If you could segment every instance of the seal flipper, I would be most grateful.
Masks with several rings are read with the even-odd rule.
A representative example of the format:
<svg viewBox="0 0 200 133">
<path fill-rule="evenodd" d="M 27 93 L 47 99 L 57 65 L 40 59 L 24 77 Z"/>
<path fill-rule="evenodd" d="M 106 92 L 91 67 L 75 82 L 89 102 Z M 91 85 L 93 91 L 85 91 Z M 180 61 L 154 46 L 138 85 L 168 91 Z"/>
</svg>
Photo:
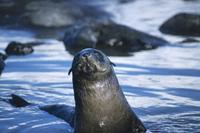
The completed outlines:
<svg viewBox="0 0 200 133">
<path fill-rule="evenodd" d="M 75 108 L 70 106 L 64 105 L 46 105 L 48 106 L 43 106 L 39 108 L 42 110 L 48 112 L 48 113 L 57 117 L 64 120 L 65 121 L 70 124 L 71 127 L 74 127 L 74 120 Z"/>
<path fill-rule="evenodd" d="M 30 105 L 32 104 L 28 102 L 19 96 L 14 94 L 11 94 L 11 99 L 9 99 L 9 103 L 14 106 L 17 107 L 25 107 L 29 105 Z"/>
</svg>

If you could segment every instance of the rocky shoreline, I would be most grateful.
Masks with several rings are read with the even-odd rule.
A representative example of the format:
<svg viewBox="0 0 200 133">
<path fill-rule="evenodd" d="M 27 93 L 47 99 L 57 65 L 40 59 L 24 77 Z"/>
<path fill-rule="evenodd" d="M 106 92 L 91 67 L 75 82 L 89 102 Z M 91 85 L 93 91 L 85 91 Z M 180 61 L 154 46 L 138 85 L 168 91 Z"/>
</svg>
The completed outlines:
<svg viewBox="0 0 200 133">
<path fill-rule="evenodd" d="M 0 2 L 0 19 L 1 17 L 0 25 L 9 28 L 27 28 L 36 33 L 36 37 L 50 37 L 61 40 L 63 41 L 66 51 L 73 55 L 77 52 L 85 48 L 94 48 L 99 49 L 109 56 L 132 56 L 134 52 L 137 52 L 145 50 L 151 50 L 171 43 L 166 40 L 161 38 L 135 29 L 124 25 L 115 23 L 112 19 L 112 14 L 106 11 L 99 5 L 85 4 L 78 1 L 70 1 L 60 0 L 56 1 L 50 0 L 41 1 L 37 0 L 35 1 L 21 0 L 12 1 L 14 0 L 5 0 Z M 174 16 L 162 24 L 159 29 L 162 33 L 175 35 L 190 36 L 190 38 L 178 43 L 197 42 L 199 41 L 191 37 L 200 35 L 200 14 L 183 13 L 179 13 Z M 33 42 L 25 44 L 18 42 L 11 42 L 5 50 L 6 55 L 1 54 L 1 67 L 0 72 L 2 72 L 5 65 L 4 61 L 8 55 L 24 55 L 31 54 L 34 50 L 32 47 L 46 42 Z M 130 1 L 120 1 L 118 2 L 125 3 Z"/>
</svg>

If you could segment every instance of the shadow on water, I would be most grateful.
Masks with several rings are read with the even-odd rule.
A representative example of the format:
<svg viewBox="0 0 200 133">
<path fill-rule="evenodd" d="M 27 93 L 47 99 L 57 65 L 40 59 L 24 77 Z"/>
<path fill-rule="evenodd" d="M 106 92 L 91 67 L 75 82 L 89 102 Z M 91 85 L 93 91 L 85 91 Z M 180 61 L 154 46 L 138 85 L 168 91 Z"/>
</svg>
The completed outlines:
<svg viewBox="0 0 200 133">
<path fill-rule="evenodd" d="M 49 87 L 49 89 L 52 88 L 61 87 L 59 88 L 64 88 L 68 89 L 65 87 L 70 87 L 71 89 L 72 85 L 73 84 L 66 82 L 52 82 L 54 81 L 48 82 L 40 82 L 24 81 L 16 79 L 1 79 L 0 82 L 1 83 L 0 86 L 1 89 L 5 88 L 4 84 L 5 85 L 9 85 L 13 87 L 15 87 L 16 90 L 17 86 L 24 85 L 31 85 L 33 87 Z"/>
<path fill-rule="evenodd" d="M 188 113 L 170 115 L 166 116 L 162 116 L 159 118 L 148 117 L 149 121 L 147 122 L 145 122 L 146 127 L 152 132 L 155 133 L 199 133 L 199 131 L 200 131 L 197 123 L 199 123 L 200 121 L 200 114 L 197 112 L 193 112 L 195 113 L 186 114 Z"/>
<path fill-rule="evenodd" d="M 130 86 L 122 86 L 124 92 L 129 94 L 126 94 L 126 97 L 127 96 L 131 95 L 132 96 L 135 95 L 135 97 L 147 97 L 151 98 L 151 97 L 159 99 L 164 101 L 168 101 L 172 100 L 170 98 L 166 98 L 162 95 L 160 95 L 163 93 L 170 94 L 168 95 L 176 96 L 178 101 L 178 98 L 188 98 L 192 100 L 200 101 L 199 94 L 200 96 L 200 92 L 197 90 L 195 90 L 187 88 L 167 88 L 163 90 L 159 90 L 151 88 L 136 87 Z M 160 105 L 152 106 L 150 106 L 146 108 L 138 108 L 140 109 L 148 111 L 149 112 L 145 115 L 156 115 L 167 114 L 171 114 L 182 113 L 192 111 L 200 111 L 200 104 L 194 105 L 189 104 L 191 103 L 180 103 L 176 102 L 178 103 L 169 103 L 169 105 L 167 106 L 162 106 L 165 104 L 160 103 Z M 160 92 L 162 93 L 160 94 L 158 93 L 156 92 Z M 130 94 L 134 94 L 132 95 Z"/>
<path fill-rule="evenodd" d="M 59 72 L 64 70 L 62 69 L 66 69 L 66 76 L 68 71 L 67 67 L 68 68 L 70 69 L 71 66 L 68 64 L 71 64 L 70 61 L 63 61 L 55 60 L 47 61 L 49 60 L 45 61 L 28 61 L 20 62 L 16 60 L 17 61 L 7 62 L 7 66 L 5 67 L 8 69 L 5 69 L 5 73 L 12 72 Z"/>
<path fill-rule="evenodd" d="M 140 96 L 155 97 L 159 97 L 159 95 L 154 93 L 155 92 L 160 91 L 158 90 L 147 88 L 135 87 L 123 85 L 122 87 L 124 92 L 127 93 L 128 91 L 129 94 L 125 94 L 128 96 L 130 94 L 135 94 L 133 95 Z"/>
<path fill-rule="evenodd" d="M 200 121 L 200 109 L 197 107 L 190 106 L 186 106 L 182 105 L 184 106 L 168 107 L 156 107 L 140 108 L 132 109 L 135 110 L 136 114 L 141 114 L 141 112 L 143 112 L 141 116 L 142 116 L 142 119 L 147 129 L 150 131 L 159 133 L 180 132 L 186 133 L 187 132 L 197 133 L 199 132 L 199 128 L 198 124 Z M 186 112 L 189 111 L 191 112 Z"/>
<path fill-rule="evenodd" d="M 48 84 L 48 85 L 44 87 L 32 85 L 20 84 L 18 85 L 9 85 L 5 83 L 5 84 L 0 85 L 1 90 L 0 95 L 1 98 L 9 98 L 11 94 L 15 94 L 21 96 L 28 101 L 32 102 L 30 103 L 35 103 L 43 105 L 50 104 L 68 104 L 73 105 L 74 103 L 74 96 L 72 87 L 66 87 L 69 85 L 66 83 L 64 83 L 59 86 L 52 86 Z"/>
<path fill-rule="evenodd" d="M 184 98 L 188 98 L 195 101 L 200 101 L 200 91 L 198 90 L 197 90 L 190 88 L 167 88 L 163 90 L 161 90 L 150 88 L 139 87 L 127 86 L 123 85 L 122 87 L 124 92 L 126 92 L 130 93 L 126 95 L 132 94 L 131 93 L 137 96 L 141 96 L 154 97 L 158 97 L 162 98 L 162 96 L 156 93 L 159 92 L 163 92 L 171 95 L 178 96 Z M 168 99 L 164 98 L 162 99 L 166 100 Z M 200 104 L 199 105 L 200 107 Z"/>
<path fill-rule="evenodd" d="M 166 92 L 169 94 L 182 97 L 191 99 L 192 100 L 196 101 L 200 101 L 200 91 L 199 90 L 195 90 L 188 88 L 169 88 L 165 90 L 167 91 Z M 200 107 L 200 102 L 199 105 Z"/>
<path fill-rule="evenodd" d="M 18 108 L 14 108 L 4 103 L 2 103 L 6 109 L 1 109 L 0 116 L 0 124 L 1 132 L 5 133 L 9 132 L 32 133 L 36 133 L 34 132 L 41 133 L 45 132 L 52 133 L 59 132 L 72 133 L 71 128 L 67 123 L 51 115 L 51 116 L 47 113 L 43 111 L 39 110 L 39 108 L 35 107 Z"/>
<path fill-rule="evenodd" d="M 183 133 L 188 132 L 198 133 L 200 131 L 197 123 L 200 123 L 200 104 L 193 104 L 188 101 L 184 102 L 178 102 L 178 98 L 185 99 L 189 99 L 192 101 L 200 101 L 199 97 L 200 93 L 198 90 L 196 90 L 189 88 L 168 88 L 161 90 L 156 90 L 158 89 L 140 87 L 128 86 L 124 85 L 126 86 L 122 86 L 123 90 L 126 95 L 127 96 L 136 97 L 134 98 L 141 97 L 141 101 L 142 100 L 146 98 L 152 98 L 161 99 L 158 101 L 163 101 L 163 102 L 145 107 L 133 108 L 133 109 L 142 119 L 147 129 L 154 133 L 160 133 L 179 132 Z M 165 98 L 165 95 L 161 95 L 159 94 L 164 94 L 163 93 L 177 97 L 176 98 L 177 102 L 173 103 L 169 103 L 174 100 L 169 98 Z M 168 105 L 164 103 L 169 102 Z"/>
<path fill-rule="evenodd" d="M 118 68 L 119 67 L 134 68 L 146 70 L 144 71 L 128 71 L 126 70 L 124 74 L 127 75 L 155 75 L 172 76 L 185 76 L 196 77 L 200 77 L 200 69 L 190 69 L 174 68 L 163 68 L 149 67 L 145 67 L 136 65 L 122 64 L 117 64 Z"/>
</svg>

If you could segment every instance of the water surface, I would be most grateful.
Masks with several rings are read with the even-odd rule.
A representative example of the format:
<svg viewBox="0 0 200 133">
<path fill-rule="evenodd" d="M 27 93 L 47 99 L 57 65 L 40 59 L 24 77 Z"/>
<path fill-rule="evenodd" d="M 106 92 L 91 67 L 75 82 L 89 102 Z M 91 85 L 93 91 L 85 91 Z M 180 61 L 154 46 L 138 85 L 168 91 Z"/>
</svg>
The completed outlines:
<svg viewBox="0 0 200 133">
<path fill-rule="evenodd" d="M 181 40 L 186 37 L 164 35 L 159 32 L 158 28 L 166 19 L 179 12 L 191 12 L 200 13 L 200 1 L 185 2 L 181 0 L 136 0 L 129 3 L 121 4 L 114 2 L 107 3 L 106 10 L 112 13 L 115 21 L 155 35 L 163 37 L 173 44 L 150 51 L 144 51 L 137 53 L 130 57 L 109 57 L 116 64 L 115 71 L 128 101 L 134 110 L 142 120 L 150 132 L 161 133 L 187 133 L 189 132 L 196 133 L 200 132 L 200 47 L 200 43 L 177 44 L 177 41 Z M 29 101 L 38 104 L 43 105 L 59 103 L 74 106 L 74 101 L 71 76 L 66 75 L 70 68 L 73 57 L 64 49 L 62 42 L 51 39 L 45 40 L 47 44 L 36 47 L 33 54 L 26 56 L 12 56 L 6 62 L 6 67 L 0 79 L 0 97 L 6 98 L 12 93 L 19 94 Z M 15 108 L 0 100 L 0 131 L 3 133 L 9 133 L 52 132 L 72 132 L 70 126 L 63 121 L 40 110 L 36 107 Z M 0 51 L 4 50 L 8 42 L 15 40 L 25 42 L 36 40 L 31 32 L 0 29 Z"/>
</svg>

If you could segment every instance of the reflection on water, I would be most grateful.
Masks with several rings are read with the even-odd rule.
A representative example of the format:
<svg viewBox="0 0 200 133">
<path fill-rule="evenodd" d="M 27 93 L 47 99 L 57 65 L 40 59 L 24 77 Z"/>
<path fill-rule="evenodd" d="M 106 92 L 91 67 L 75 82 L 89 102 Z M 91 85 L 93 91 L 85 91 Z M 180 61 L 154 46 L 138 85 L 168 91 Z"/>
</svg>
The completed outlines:
<svg viewBox="0 0 200 133">
<path fill-rule="evenodd" d="M 200 89 L 200 55 L 200 46 L 198 42 L 193 44 L 174 44 L 151 51 L 146 51 L 137 53 L 132 57 L 109 57 L 117 66 L 115 70 L 128 101 L 135 111 L 144 122 L 149 131 L 159 133 L 164 133 L 177 132 L 184 133 L 191 132 L 196 133 L 200 132 Z M 72 56 L 66 52 L 62 43 L 54 40 L 47 40 L 45 45 L 37 46 L 33 54 L 23 57 L 10 57 L 6 62 L 6 67 L 0 80 L 0 97 L 6 98 L 12 93 L 18 94 L 22 96 L 30 102 L 42 105 L 59 103 L 62 104 L 74 105 L 74 101 L 71 78 L 67 73 L 71 66 Z M 168 1 L 164 0 L 136 0 L 130 3 L 120 4 L 116 3 L 106 7 L 106 10 L 111 11 L 114 15 L 117 22 L 125 24 L 147 32 L 161 36 L 167 39 L 171 42 L 176 42 L 184 37 L 168 36 L 161 34 L 158 30 L 159 25 L 165 20 L 172 15 L 180 11 L 195 12 L 200 13 L 200 3 L 197 1 L 185 2 L 181 0 Z M 53 132 L 67 132 L 71 133 L 73 131 L 68 124 L 63 121 L 40 110 L 35 106 L 23 108 L 15 108 L 0 100 L 0 131 L 4 133 L 11 132 L 21 132 L 25 133 L 36 132 Z M 0 29 L 0 51 L 3 51 L 9 41 L 16 40 L 25 42 L 34 40 L 29 32 L 22 32 L 11 30 L 6 30 Z"/>
</svg>

